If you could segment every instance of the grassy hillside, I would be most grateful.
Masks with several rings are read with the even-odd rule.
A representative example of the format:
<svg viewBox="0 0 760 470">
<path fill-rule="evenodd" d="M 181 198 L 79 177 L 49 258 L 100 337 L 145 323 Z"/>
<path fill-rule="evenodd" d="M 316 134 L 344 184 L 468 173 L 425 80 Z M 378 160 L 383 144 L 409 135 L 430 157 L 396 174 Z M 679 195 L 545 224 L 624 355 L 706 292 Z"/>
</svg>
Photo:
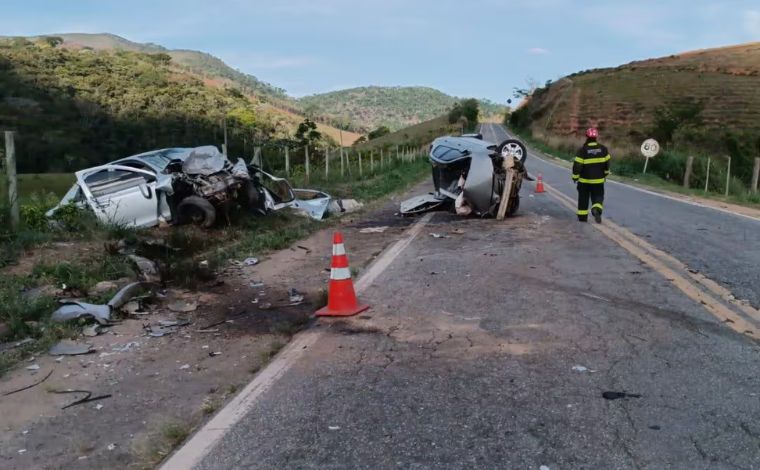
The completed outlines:
<svg viewBox="0 0 760 470">
<path fill-rule="evenodd" d="M 423 87 L 389 87 L 369 86 L 337 91 L 309 96 L 299 99 L 299 102 L 307 113 L 330 116 L 337 120 L 347 117 L 359 130 L 368 131 L 384 125 L 392 130 L 396 130 L 434 118 L 447 112 L 459 99 L 431 88 Z M 486 101 L 480 101 L 481 111 L 486 114 L 503 110 L 499 105 Z"/>
<path fill-rule="evenodd" d="M 725 166 L 724 155 L 732 156 L 731 174 L 737 178 L 737 187 L 746 186 L 750 180 L 754 157 L 760 156 L 760 42 L 735 46 L 696 51 L 655 59 L 634 62 L 614 68 L 592 70 L 576 73 L 535 91 L 524 106 L 510 116 L 510 126 L 528 132 L 555 148 L 570 151 L 579 146 L 584 128 L 598 126 L 604 140 L 612 145 L 617 155 L 632 157 L 618 162 L 616 168 L 639 172 L 642 162 L 638 154 L 639 145 L 647 137 L 657 137 L 665 151 L 653 161 L 652 171 L 669 180 L 678 181 L 684 173 L 686 155 L 696 156 L 695 174 L 701 179 L 708 156 L 713 158 L 713 170 Z"/>
<path fill-rule="evenodd" d="M 290 135 L 292 126 L 236 90 L 208 86 L 195 75 L 175 66 L 166 55 L 122 51 L 116 52 L 68 49 L 21 40 L 4 40 L 0 45 L 0 127 L 18 130 L 19 172 L 68 172 L 150 149 L 174 146 L 190 146 L 223 142 L 222 122 L 227 119 L 230 154 L 251 155 L 251 140 L 265 141 Z"/>
<path fill-rule="evenodd" d="M 219 78 L 228 80 L 239 87 L 245 92 L 252 93 L 265 100 L 269 101 L 289 103 L 295 107 L 295 104 L 291 98 L 287 96 L 284 90 L 262 81 L 251 75 L 243 73 L 230 67 L 220 59 L 210 54 L 199 51 L 178 49 L 172 50 L 150 43 L 137 43 L 115 35 L 105 33 L 99 34 L 67 33 L 53 35 L 64 40 L 64 47 L 75 48 L 90 48 L 96 50 L 112 51 L 117 50 L 146 53 L 165 53 L 172 57 L 173 61 L 193 72 L 209 78 Z"/>
<path fill-rule="evenodd" d="M 413 125 L 372 140 L 368 142 L 357 145 L 357 149 L 362 150 L 366 150 L 393 147 L 397 145 L 418 147 L 429 144 L 433 140 L 438 137 L 445 135 L 459 135 L 461 129 L 459 125 L 449 123 L 448 116 L 444 115 L 418 124 Z"/>
<path fill-rule="evenodd" d="M 729 131 L 738 133 L 760 131 L 760 42 L 733 47 L 698 51 L 656 59 L 634 62 L 615 68 L 593 70 L 576 73 L 537 91 L 521 112 L 526 124 L 535 132 L 552 136 L 578 136 L 580 131 L 591 125 L 599 126 L 604 135 L 620 141 L 632 139 L 636 142 L 654 126 L 658 113 L 675 112 L 680 108 L 696 103 L 701 107 L 699 129 Z"/>
</svg>

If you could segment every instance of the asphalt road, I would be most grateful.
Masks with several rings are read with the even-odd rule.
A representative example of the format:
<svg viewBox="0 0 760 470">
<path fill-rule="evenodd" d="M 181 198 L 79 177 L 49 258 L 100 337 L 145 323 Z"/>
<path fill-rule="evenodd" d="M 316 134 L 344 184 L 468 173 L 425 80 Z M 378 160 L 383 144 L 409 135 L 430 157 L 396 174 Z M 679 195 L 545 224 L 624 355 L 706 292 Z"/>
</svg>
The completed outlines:
<svg viewBox="0 0 760 470">
<path fill-rule="evenodd" d="M 703 273 L 732 291 L 739 298 L 748 300 L 756 307 L 760 307 L 760 221 L 750 219 L 709 208 L 701 207 L 643 192 L 633 187 L 609 181 L 605 189 L 605 216 L 679 259 L 690 267 Z M 530 151 L 527 164 L 530 175 L 543 174 L 544 180 L 563 193 L 576 199 L 577 195 L 569 170 L 536 157 L 535 151 Z M 481 131 L 487 141 L 500 142 L 510 136 L 500 124 L 483 124 Z M 614 174 L 614 147 L 611 168 Z"/>
<path fill-rule="evenodd" d="M 578 224 L 573 213 L 548 194 L 534 195 L 526 185 L 519 216 L 500 222 L 438 213 L 362 295 L 373 308 L 361 316 L 345 320 L 322 320 L 306 334 L 320 333 L 316 341 L 303 343 L 303 354 L 276 378 L 196 467 L 201 469 L 270 468 L 346 469 L 499 468 L 511 469 L 760 468 L 760 348 L 757 341 L 728 327 L 652 269 L 588 224 Z M 713 233 L 735 233 L 733 218 L 707 223 L 714 214 L 700 210 L 701 223 Z M 533 160 L 530 168 L 561 188 L 566 174 Z M 619 190 L 611 190 L 608 212 L 620 222 L 624 211 Z M 603 392 L 624 392 L 640 395 L 608 401 Z M 656 202 L 643 203 L 631 213 L 650 213 Z M 429 233 L 449 233 L 456 227 L 465 232 L 435 239 Z M 654 219 L 643 227 L 655 232 Z"/>
</svg>

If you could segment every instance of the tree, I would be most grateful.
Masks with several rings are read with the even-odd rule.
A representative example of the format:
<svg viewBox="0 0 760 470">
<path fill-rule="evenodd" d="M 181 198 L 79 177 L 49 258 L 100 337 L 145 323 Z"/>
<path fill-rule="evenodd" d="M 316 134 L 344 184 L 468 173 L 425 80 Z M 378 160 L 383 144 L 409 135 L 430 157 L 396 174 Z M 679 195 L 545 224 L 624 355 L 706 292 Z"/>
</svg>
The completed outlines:
<svg viewBox="0 0 760 470">
<path fill-rule="evenodd" d="M 298 128 L 296 132 L 295 137 L 303 146 L 312 145 L 317 141 L 321 139 L 322 135 L 317 129 L 317 125 L 313 121 L 306 117 L 303 122 L 299 124 Z"/>
<path fill-rule="evenodd" d="M 63 43 L 64 42 L 62 38 L 61 37 L 53 36 L 46 36 L 42 38 L 41 37 L 41 41 L 49 46 L 54 48 Z"/>
<path fill-rule="evenodd" d="M 366 142 L 368 140 L 366 136 L 362 135 L 355 141 L 353 145 L 355 146 Z"/>
<path fill-rule="evenodd" d="M 388 134 L 391 132 L 389 128 L 383 125 L 368 133 L 368 140 L 373 140 Z"/>
</svg>

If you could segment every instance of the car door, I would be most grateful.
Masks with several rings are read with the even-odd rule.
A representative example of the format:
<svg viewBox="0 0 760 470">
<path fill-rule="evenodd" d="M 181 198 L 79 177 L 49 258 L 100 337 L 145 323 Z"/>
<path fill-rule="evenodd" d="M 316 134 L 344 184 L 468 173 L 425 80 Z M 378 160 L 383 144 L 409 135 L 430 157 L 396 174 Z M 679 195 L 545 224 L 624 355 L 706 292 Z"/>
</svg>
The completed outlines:
<svg viewBox="0 0 760 470">
<path fill-rule="evenodd" d="M 153 172 L 121 165 L 105 165 L 85 170 L 76 173 L 78 183 L 88 204 L 101 222 L 108 224 L 114 224 L 135 227 L 147 227 L 157 225 L 159 214 L 159 198 L 156 192 L 156 176 Z"/>
</svg>

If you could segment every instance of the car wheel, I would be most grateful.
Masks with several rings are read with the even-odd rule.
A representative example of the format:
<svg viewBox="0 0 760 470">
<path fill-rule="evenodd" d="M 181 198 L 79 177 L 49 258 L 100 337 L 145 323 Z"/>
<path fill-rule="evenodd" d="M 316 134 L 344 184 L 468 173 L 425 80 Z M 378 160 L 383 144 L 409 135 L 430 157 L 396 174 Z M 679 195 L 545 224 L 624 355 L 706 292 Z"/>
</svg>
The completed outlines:
<svg viewBox="0 0 760 470">
<path fill-rule="evenodd" d="M 179 203 L 177 210 L 180 224 L 193 224 L 198 225 L 204 228 L 208 228 L 212 227 L 216 219 L 216 210 L 210 202 L 199 196 L 188 196 Z"/>
<path fill-rule="evenodd" d="M 528 152 L 526 148 L 523 143 L 518 140 L 514 139 L 508 139 L 499 144 L 498 149 L 497 149 L 500 155 L 505 158 L 511 156 L 522 163 L 524 163 L 527 157 Z"/>
</svg>

